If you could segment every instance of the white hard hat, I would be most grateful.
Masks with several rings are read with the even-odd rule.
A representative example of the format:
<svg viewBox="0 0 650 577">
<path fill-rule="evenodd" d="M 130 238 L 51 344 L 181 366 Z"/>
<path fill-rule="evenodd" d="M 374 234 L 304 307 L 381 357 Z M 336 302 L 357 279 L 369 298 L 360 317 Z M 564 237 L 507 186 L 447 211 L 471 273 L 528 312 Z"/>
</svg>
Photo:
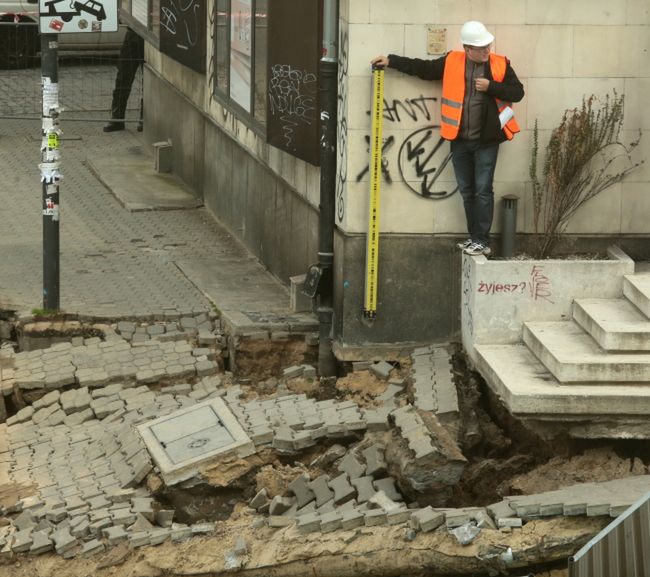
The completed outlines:
<svg viewBox="0 0 650 577">
<path fill-rule="evenodd" d="M 487 46 L 493 42 L 494 37 L 481 22 L 475 21 L 467 21 L 462 25 L 460 36 L 463 44 L 472 46 L 481 47 Z"/>
</svg>

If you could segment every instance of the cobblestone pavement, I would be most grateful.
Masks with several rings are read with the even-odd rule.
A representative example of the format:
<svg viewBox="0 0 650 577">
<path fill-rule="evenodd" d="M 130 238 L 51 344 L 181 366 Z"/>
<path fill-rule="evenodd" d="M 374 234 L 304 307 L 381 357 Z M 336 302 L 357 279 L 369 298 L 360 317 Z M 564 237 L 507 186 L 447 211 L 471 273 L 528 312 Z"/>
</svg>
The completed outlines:
<svg viewBox="0 0 650 577">
<path fill-rule="evenodd" d="M 69 313 L 111 318 L 160 315 L 163 311 L 176 310 L 183 314 L 210 309 L 211 302 L 197 286 L 210 286 L 212 301 L 216 290 L 232 296 L 229 305 L 223 308 L 264 314 L 270 310 L 290 314 L 288 292 L 250 254 L 221 228 L 206 209 L 128 212 L 90 171 L 87 164 L 90 159 L 143 147 L 141 135 L 130 129 L 123 132 L 104 134 L 97 123 L 67 122 L 63 119 L 61 207 L 61 309 Z M 4 167 L 4 179 L 0 188 L 0 309 L 27 311 L 42 306 L 42 236 L 41 191 L 38 166 L 40 159 L 40 121 L 8 120 L 0 124 L 0 160 Z M 239 280 L 243 274 L 247 279 L 246 291 L 242 291 Z M 189 278 L 194 270 L 196 279 Z"/>
</svg>

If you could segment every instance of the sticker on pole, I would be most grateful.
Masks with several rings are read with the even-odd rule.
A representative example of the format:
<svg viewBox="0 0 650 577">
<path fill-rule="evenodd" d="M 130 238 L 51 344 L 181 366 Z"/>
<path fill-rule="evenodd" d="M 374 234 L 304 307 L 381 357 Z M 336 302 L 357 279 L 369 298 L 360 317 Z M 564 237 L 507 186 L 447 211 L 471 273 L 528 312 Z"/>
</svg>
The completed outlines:
<svg viewBox="0 0 650 577">
<path fill-rule="evenodd" d="M 97 32 L 116 32 L 118 28 L 118 0 L 39 0 L 39 9 L 40 13 L 39 24 L 40 33 L 74 33 Z"/>
</svg>

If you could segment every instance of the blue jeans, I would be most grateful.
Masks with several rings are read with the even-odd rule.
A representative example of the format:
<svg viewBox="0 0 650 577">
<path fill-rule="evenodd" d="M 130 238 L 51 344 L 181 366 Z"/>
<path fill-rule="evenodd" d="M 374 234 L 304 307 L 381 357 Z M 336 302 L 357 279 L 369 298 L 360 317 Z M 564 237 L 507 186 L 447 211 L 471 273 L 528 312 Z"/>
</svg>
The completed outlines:
<svg viewBox="0 0 650 577">
<path fill-rule="evenodd" d="M 493 217 L 494 203 L 493 180 L 497 160 L 499 145 L 481 146 L 480 141 L 457 139 L 451 142 L 452 163 L 460 193 L 463 199 L 469 236 L 475 242 L 479 242 L 487 246 L 490 239 L 490 233 Z"/>
</svg>

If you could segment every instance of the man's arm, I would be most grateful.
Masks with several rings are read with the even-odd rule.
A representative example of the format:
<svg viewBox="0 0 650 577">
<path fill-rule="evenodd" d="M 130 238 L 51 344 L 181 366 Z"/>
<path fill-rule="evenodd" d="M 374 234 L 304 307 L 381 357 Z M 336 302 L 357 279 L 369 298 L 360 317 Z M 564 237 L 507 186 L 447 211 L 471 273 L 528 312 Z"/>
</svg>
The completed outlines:
<svg viewBox="0 0 650 577">
<path fill-rule="evenodd" d="M 433 60 L 426 60 L 406 57 L 390 54 L 388 57 L 389 67 L 410 75 L 416 76 L 424 80 L 437 80 L 441 79 L 443 75 L 446 56 Z"/>
<path fill-rule="evenodd" d="M 490 80 L 486 93 L 491 96 L 507 102 L 518 102 L 522 100 L 524 96 L 524 89 L 516 74 L 510 65 L 510 61 L 507 61 L 506 71 L 502 82 L 497 82 L 493 80 Z"/>
</svg>

